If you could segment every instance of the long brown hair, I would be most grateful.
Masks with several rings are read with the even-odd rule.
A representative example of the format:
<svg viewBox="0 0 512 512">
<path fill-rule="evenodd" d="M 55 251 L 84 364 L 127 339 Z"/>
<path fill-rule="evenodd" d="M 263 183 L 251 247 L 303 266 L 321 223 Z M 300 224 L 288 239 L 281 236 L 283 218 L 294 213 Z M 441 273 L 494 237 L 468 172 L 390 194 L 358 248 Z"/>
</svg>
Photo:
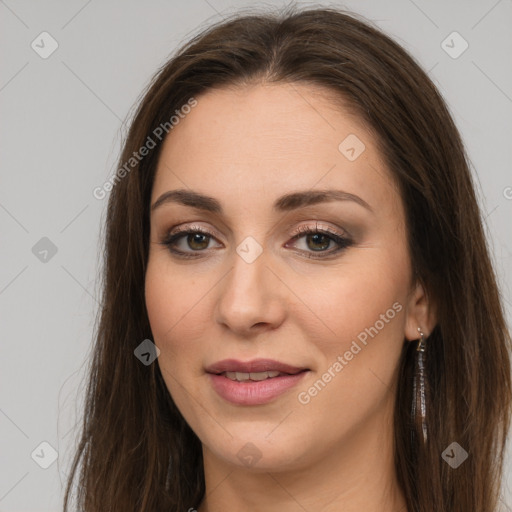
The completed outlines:
<svg viewBox="0 0 512 512">
<path fill-rule="evenodd" d="M 415 275 L 422 282 L 437 311 L 437 325 L 428 340 L 427 381 L 432 399 L 427 406 L 428 444 L 411 443 L 411 376 L 413 344 L 405 343 L 400 363 L 394 422 L 396 472 L 410 512 L 489 512 L 497 510 L 511 403 L 510 341 L 465 150 L 446 104 L 424 71 L 401 47 L 360 17 L 331 8 L 288 9 L 275 13 L 241 13 L 205 29 L 176 52 L 156 74 L 140 102 L 124 144 L 118 172 L 109 200 L 106 222 L 102 301 L 87 391 L 81 437 L 67 483 L 64 510 L 68 510 L 73 482 L 78 473 L 77 507 L 85 512 L 144 511 L 182 511 L 199 506 L 205 493 L 201 443 L 177 409 L 165 385 L 158 364 L 144 365 L 134 356 L 134 350 L 144 339 L 153 339 L 145 306 L 144 285 L 149 243 L 149 201 L 162 139 L 155 135 L 155 128 L 165 126 L 172 137 L 171 115 L 210 88 L 259 82 L 309 83 L 322 86 L 357 114 L 376 136 L 381 154 L 397 182 L 405 206 L 409 249 Z M 467 460 L 455 469 L 444 461 L 441 453 L 455 441 L 469 454 Z M 155 147 L 137 161 L 129 161 L 151 137 Z"/>
</svg>

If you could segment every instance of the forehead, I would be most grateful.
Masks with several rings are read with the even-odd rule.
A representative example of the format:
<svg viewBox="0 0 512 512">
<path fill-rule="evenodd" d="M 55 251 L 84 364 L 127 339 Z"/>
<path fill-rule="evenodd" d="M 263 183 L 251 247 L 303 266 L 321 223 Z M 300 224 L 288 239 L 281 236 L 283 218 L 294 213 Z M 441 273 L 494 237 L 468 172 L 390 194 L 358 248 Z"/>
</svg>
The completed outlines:
<svg viewBox="0 0 512 512">
<path fill-rule="evenodd" d="M 229 202 L 255 203 L 255 207 L 261 208 L 264 201 L 273 203 L 272 199 L 287 191 L 321 188 L 337 188 L 381 202 L 385 199 L 391 202 L 397 198 L 385 197 L 397 193 L 392 178 L 382 162 L 373 138 L 362 121 L 345 108 L 340 100 L 336 101 L 334 93 L 323 88 L 306 84 L 286 84 L 278 83 L 214 89 L 197 97 L 197 105 L 171 131 L 164 142 L 155 177 L 152 199 L 171 188 L 190 188 Z"/>
</svg>

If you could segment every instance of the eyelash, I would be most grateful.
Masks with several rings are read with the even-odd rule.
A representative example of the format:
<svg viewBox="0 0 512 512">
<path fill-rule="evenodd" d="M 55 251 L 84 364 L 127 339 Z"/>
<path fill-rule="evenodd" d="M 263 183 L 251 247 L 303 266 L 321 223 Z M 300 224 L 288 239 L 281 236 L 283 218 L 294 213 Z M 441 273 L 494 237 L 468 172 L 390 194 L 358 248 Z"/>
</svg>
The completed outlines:
<svg viewBox="0 0 512 512">
<path fill-rule="evenodd" d="M 329 239 L 340 245 L 338 249 L 326 252 L 321 250 L 318 254 L 324 254 L 317 256 L 302 250 L 301 252 L 306 252 L 305 257 L 313 259 L 321 259 L 330 257 L 342 251 L 352 245 L 352 240 L 337 233 L 331 230 L 308 226 L 301 226 L 291 238 L 291 240 L 297 240 L 309 234 L 322 234 L 327 235 Z M 168 248 L 170 252 L 178 257 L 187 259 L 201 257 L 199 254 L 195 255 L 191 253 L 180 251 L 173 248 L 177 241 L 187 235 L 194 234 L 202 234 L 215 239 L 215 235 L 207 229 L 200 226 L 190 226 L 189 228 L 179 229 L 173 233 L 166 236 L 160 243 Z M 196 253 L 206 252 L 206 250 L 192 251 Z"/>
</svg>

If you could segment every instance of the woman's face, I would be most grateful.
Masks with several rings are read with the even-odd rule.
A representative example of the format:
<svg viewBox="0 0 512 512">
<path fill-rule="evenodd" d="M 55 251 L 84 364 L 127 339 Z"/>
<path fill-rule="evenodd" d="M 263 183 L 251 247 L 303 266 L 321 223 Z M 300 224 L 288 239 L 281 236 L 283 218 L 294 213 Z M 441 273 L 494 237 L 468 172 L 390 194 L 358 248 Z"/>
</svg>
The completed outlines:
<svg viewBox="0 0 512 512">
<path fill-rule="evenodd" d="M 372 437 L 390 441 L 397 365 L 405 338 L 415 340 L 424 302 L 421 287 L 412 287 L 403 208 L 399 193 L 363 124 L 329 100 L 325 90 L 302 84 L 280 84 L 216 90 L 197 97 L 197 106 L 172 129 L 163 146 L 152 191 L 151 206 L 170 191 L 183 191 L 164 200 L 151 211 L 151 239 L 145 293 L 154 342 L 161 352 L 157 361 L 174 402 L 201 441 L 207 456 L 224 464 L 265 469 L 304 468 L 331 455 L 358 451 Z M 273 360 L 274 366 L 241 365 L 259 359 Z M 216 363 L 235 359 L 231 368 Z M 167 245 L 169 240 L 179 227 L 182 233 Z M 280 375 L 260 373 L 273 368 Z"/>
</svg>

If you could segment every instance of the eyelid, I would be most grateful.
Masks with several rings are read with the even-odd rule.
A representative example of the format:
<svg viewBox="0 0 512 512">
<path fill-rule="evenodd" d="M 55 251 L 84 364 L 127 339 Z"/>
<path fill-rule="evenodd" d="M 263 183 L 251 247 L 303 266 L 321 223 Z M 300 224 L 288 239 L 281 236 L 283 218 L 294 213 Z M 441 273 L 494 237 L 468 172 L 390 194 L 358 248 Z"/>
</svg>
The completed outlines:
<svg viewBox="0 0 512 512">
<path fill-rule="evenodd" d="M 326 224 L 322 224 L 321 221 L 314 221 L 316 225 L 312 226 L 303 224 L 293 231 L 291 237 L 293 238 L 302 233 L 308 233 L 313 230 L 326 231 L 331 234 L 337 236 L 352 239 L 351 235 L 346 230 L 339 228 L 333 228 Z M 194 224 L 188 225 L 179 226 L 168 231 L 166 236 L 169 237 L 176 235 L 183 232 L 184 233 L 191 231 L 197 231 L 208 235 L 216 239 L 219 237 L 208 228 L 200 225 Z"/>
<path fill-rule="evenodd" d="M 301 225 L 295 230 L 291 236 L 294 238 L 298 235 L 302 234 L 306 234 L 314 231 L 325 232 L 334 236 L 352 239 L 349 233 L 345 230 L 338 228 L 333 228 L 326 224 L 322 224 L 321 221 L 315 221 L 314 226 L 310 225 Z"/>
<path fill-rule="evenodd" d="M 295 249 L 296 252 L 309 259 L 324 260 L 329 260 L 341 253 L 353 244 L 353 240 L 349 233 L 342 230 L 332 228 L 327 225 L 322 226 L 321 221 L 315 221 L 315 225 L 301 225 L 295 230 L 290 239 L 285 245 L 287 248 L 290 241 L 299 240 L 309 234 L 320 233 L 325 235 L 338 246 L 335 250 L 312 252 L 305 250 Z M 178 258 L 189 259 L 201 258 L 205 252 L 207 254 L 212 251 L 207 249 L 198 251 L 183 251 L 173 248 L 175 241 L 188 234 L 196 233 L 200 233 L 212 239 L 217 240 L 217 236 L 209 229 L 200 225 L 191 225 L 179 226 L 170 230 L 160 243 L 168 248 L 168 250 Z"/>
<path fill-rule="evenodd" d="M 217 235 L 213 233 L 210 229 L 200 225 L 193 224 L 191 225 L 179 226 L 170 230 L 167 234 L 167 238 L 173 236 L 183 232 L 193 231 L 197 231 L 208 235 L 214 238 L 217 238 Z"/>
</svg>

